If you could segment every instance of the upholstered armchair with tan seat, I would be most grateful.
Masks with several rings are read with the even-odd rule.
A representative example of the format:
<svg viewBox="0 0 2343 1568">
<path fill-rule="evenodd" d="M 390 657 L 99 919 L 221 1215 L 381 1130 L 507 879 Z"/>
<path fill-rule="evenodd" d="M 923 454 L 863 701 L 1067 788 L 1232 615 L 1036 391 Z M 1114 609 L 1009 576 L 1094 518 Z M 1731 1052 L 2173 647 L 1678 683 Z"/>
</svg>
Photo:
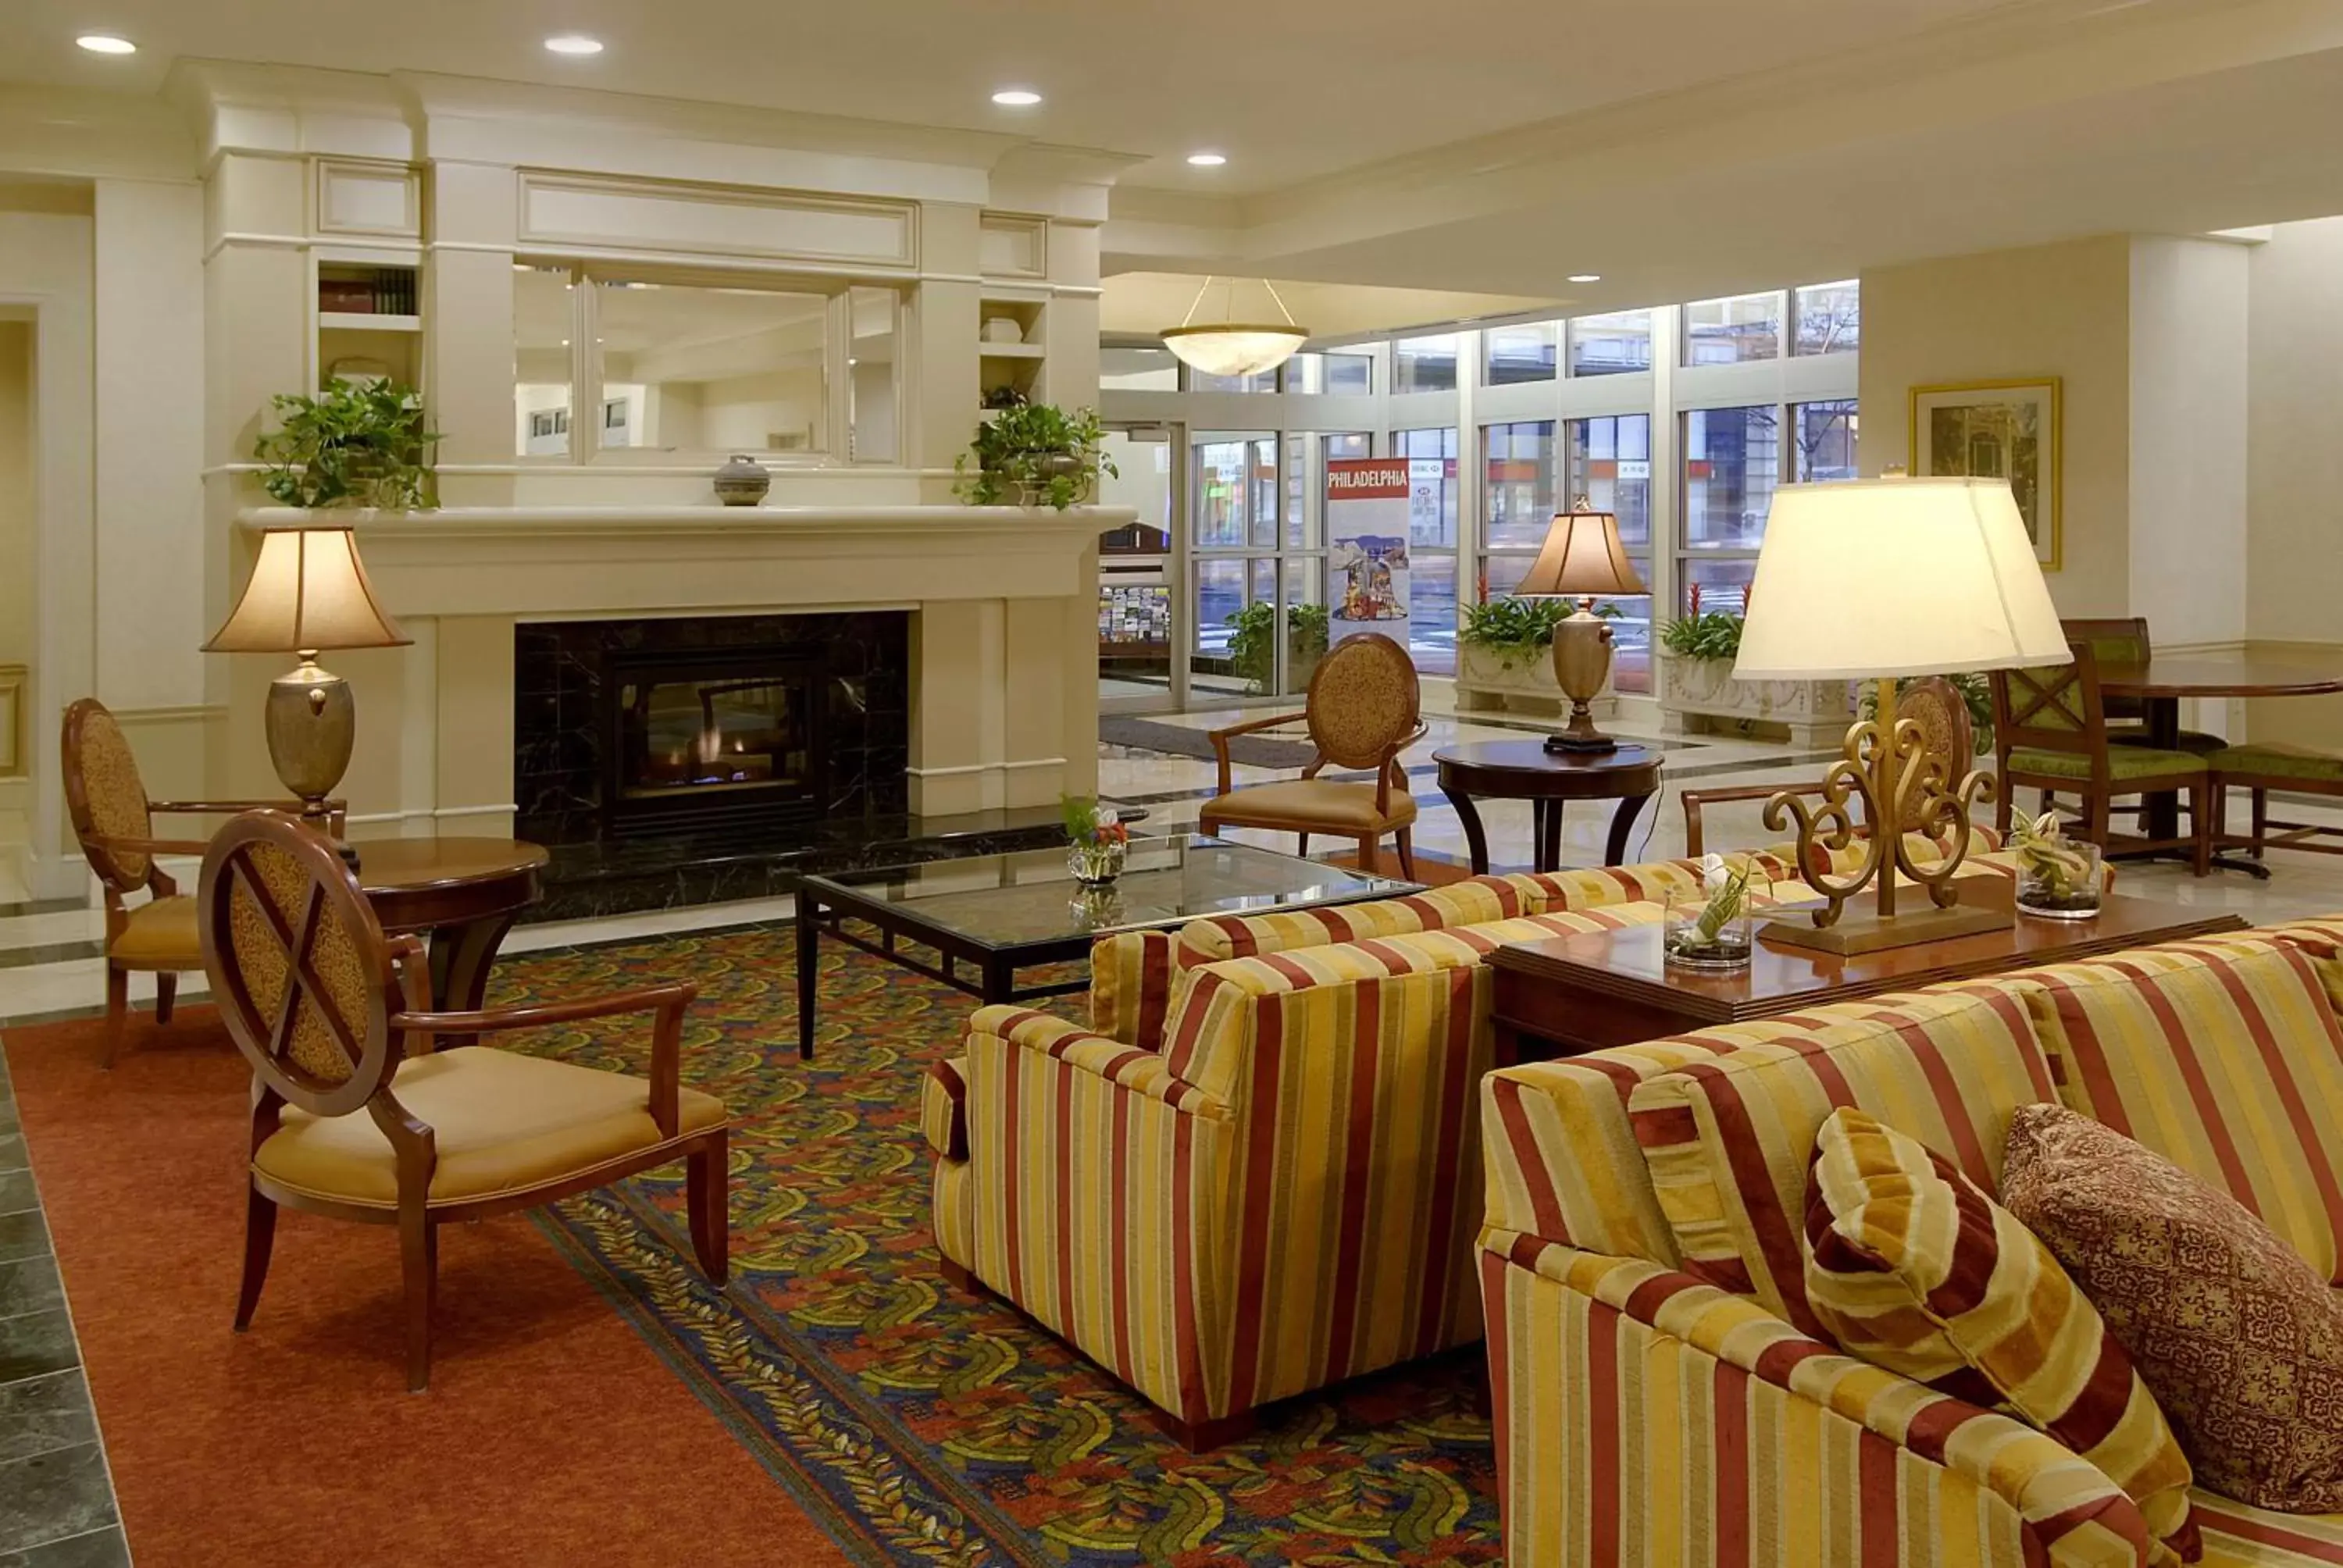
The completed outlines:
<svg viewBox="0 0 2343 1568">
<path fill-rule="evenodd" d="M 1228 826 L 1297 833 L 1305 856 L 1312 832 L 1357 843 L 1362 869 L 1377 870 L 1379 842 L 1393 834 L 1403 875 L 1413 876 L 1412 828 L 1418 812 L 1398 759 L 1426 731 L 1420 719 L 1420 682 L 1406 649 L 1378 633 L 1347 638 L 1322 658 L 1310 683 L 1304 712 L 1253 720 L 1212 732 L 1218 765 L 1217 791 L 1200 814 L 1200 830 L 1211 835 Z M 1231 739 L 1302 722 L 1318 754 L 1295 780 L 1236 788 L 1232 780 Z M 1330 763 L 1344 769 L 1371 772 L 1373 781 L 1322 779 L 1320 775 Z"/>
<path fill-rule="evenodd" d="M 680 1085 L 680 1036 L 695 988 L 677 983 L 592 998 L 471 1011 L 433 1012 L 424 945 L 412 936 L 386 938 L 365 895 L 330 841 L 284 812 L 260 811 L 236 818 L 209 844 L 195 900 L 203 959 L 224 1023 L 255 1071 L 246 1251 L 235 1328 L 248 1327 L 268 1270 L 278 1207 L 398 1228 L 403 1262 L 408 1387 L 427 1387 L 439 1226 L 541 1204 L 681 1160 L 686 1165 L 689 1235 L 704 1273 L 720 1288 L 727 1277 L 727 1109 L 719 1100 Z M 654 1021 L 648 1079 L 476 1044 L 434 1050 L 437 1037 L 473 1036 L 644 1014 Z"/>
<path fill-rule="evenodd" d="M 152 819 L 157 814 L 228 814 L 284 804 L 277 801 L 153 801 L 145 790 L 134 756 L 116 718 L 96 699 L 82 699 L 68 706 L 64 719 L 62 756 L 67 812 L 88 866 L 102 884 L 106 912 L 106 1016 L 102 1066 L 113 1067 L 126 1030 L 130 972 L 156 974 L 156 1021 L 167 1024 L 172 1015 L 178 973 L 203 969 L 193 903 L 157 863 L 161 855 L 203 855 L 204 839 L 156 838 Z M 334 829 L 342 825 L 340 802 L 332 802 Z M 145 900 L 130 905 L 125 899 L 144 892 Z"/>
</svg>

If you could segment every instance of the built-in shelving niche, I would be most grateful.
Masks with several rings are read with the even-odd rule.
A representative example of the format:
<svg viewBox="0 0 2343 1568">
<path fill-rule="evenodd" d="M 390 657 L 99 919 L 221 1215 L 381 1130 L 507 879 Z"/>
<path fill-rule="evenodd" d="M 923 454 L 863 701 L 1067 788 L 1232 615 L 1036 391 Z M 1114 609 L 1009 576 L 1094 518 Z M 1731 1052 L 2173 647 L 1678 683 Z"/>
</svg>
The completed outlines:
<svg viewBox="0 0 2343 1568">
<path fill-rule="evenodd" d="M 980 382 L 989 406 L 998 389 L 1011 388 L 1028 401 L 1043 401 L 1048 397 L 1046 332 L 1049 297 L 1046 292 L 988 287 L 980 299 Z M 1010 341 L 996 322 L 1013 323 L 1016 340 Z"/>
<path fill-rule="evenodd" d="M 416 261 L 377 252 L 320 250 L 316 261 L 317 365 L 319 380 L 387 377 L 411 386 L 420 384 L 422 339 L 421 271 Z"/>
</svg>

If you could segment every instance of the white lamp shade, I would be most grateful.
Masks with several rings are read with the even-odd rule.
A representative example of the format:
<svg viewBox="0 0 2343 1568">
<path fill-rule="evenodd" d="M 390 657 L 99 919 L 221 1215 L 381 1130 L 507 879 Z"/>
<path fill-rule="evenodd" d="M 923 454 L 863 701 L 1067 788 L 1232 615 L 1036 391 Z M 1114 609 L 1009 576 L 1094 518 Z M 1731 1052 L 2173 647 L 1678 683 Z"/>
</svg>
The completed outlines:
<svg viewBox="0 0 2343 1568">
<path fill-rule="evenodd" d="M 358 554 L 354 531 L 347 526 L 273 529 L 265 534 L 254 569 L 227 620 L 204 647 L 206 652 L 299 652 L 404 646 L 411 642 L 377 601 Z"/>
<path fill-rule="evenodd" d="M 1890 477 L 1785 487 L 1775 492 L 1751 589 L 1734 675 L 1742 679 L 1819 679 L 1916 676 L 2066 663 L 2072 657 L 2023 520 L 2005 481 L 1962 477 Z"/>
<path fill-rule="evenodd" d="M 1161 335 L 1166 347 L 1183 362 L 1208 375 L 1232 377 L 1259 374 L 1274 368 L 1292 357 L 1307 339 L 1307 332 L 1299 327 L 1232 324 L 1168 328 Z"/>
</svg>

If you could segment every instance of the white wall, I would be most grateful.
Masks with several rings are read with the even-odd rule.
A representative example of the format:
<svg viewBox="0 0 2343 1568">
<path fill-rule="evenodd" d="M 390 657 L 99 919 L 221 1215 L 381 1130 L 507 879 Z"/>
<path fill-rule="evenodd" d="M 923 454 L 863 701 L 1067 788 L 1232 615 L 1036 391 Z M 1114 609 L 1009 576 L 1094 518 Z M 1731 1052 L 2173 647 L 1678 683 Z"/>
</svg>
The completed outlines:
<svg viewBox="0 0 2343 1568">
<path fill-rule="evenodd" d="M 2272 639 L 2343 642 L 2343 221 L 2338 217 L 2274 226 L 2267 242 L 2248 253 L 2253 306 L 2247 332 L 2250 361 L 2247 607 L 2254 635 Z"/>
<path fill-rule="evenodd" d="M 2343 443 L 2337 431 L 2343 416 L 2343 217 L 2275 226 L 2247 256 L 2250 279 L 2247 598 L 2248 625 L 2256 639 L 2288 643 L 2282 654 L 2288 664 L 2343 666 Z M 2248 705 L 2251 738 L 2343 749 L 2343 696 L 2256 700 Z"/>
<path fill-rule="evenodd" d="M 2247 636 L 2247 519 L 2248 256 L 2245 246 L 2226 241 L 2138 236 L 2131 247 L 2130 614 L 2147 617 L 2158 645 L 2237 643 Z"/>
<path fill-rule="evenodd" d="M 34 457 L 34 324 L 28 313 L 15 319 L 0 315 L 0 664 L 29 665 L 35 653 L 35 559 L 37 493 Z"/>
<path fill-rule="evenodd" d="M 204 282 L 201 187 L 194 183 L 101 180 L 96 185 L 94 250 L 96 456 L 97 696 L 123 710 L 191 707 L 204 701 L 204 675 L 197 649 L 211 629 L 204 624 L 203 581 Z"/>
<path fill-rule="evenodd" d="M 0 313 L 29 321 L 35 361 L 34 386 L 35 514 L 29 560 L 0 558 L 0 570 L 28 578 L 33 586 L 28 627 L 19 622 L 17 636 L 30 645 L 31 677 L 27 704 L 33 803 L 24 845 L 11 848 L 35 897 L 78 893 L 87 881 L 63 813 L 56 716 L 71 699 L 95 689 L 96 601 L 95 573 L 91 217 L 53 200 L 42 211 L 0 210 Z"/>
<path fill-rule="evenodd" d="M 2048 246 L 1946 258 L 1867 271 L 1861 277 L 1864 320 L 1861 357 L 1862 465 L 1868 475 L 1908 461 L 1910 388 L 1922 385 L 2057 376 L 2064 381 L 2063 566 L 2047 579 L 2062 615 L 2114 616 L 2131 613 L 2131 240 L 2113 235 Z"/>
</svg>

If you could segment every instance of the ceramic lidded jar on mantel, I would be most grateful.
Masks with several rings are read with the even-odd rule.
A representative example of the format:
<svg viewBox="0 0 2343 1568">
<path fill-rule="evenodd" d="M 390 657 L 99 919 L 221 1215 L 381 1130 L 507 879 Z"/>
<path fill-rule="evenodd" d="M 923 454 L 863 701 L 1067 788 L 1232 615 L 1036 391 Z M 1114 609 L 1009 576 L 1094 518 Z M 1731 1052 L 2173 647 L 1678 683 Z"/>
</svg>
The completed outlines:
<svg viewBox="0 0 2343 1568">
<path fill-rule="evenodd" d="M 712 486 L 720 501 L 729 506 L 752 506 L 759 504 L 770 488 L 771 477 L 769 471 L 752 457 L 743 455 L 733 455 L 716 471 Z"/>
</svg>

